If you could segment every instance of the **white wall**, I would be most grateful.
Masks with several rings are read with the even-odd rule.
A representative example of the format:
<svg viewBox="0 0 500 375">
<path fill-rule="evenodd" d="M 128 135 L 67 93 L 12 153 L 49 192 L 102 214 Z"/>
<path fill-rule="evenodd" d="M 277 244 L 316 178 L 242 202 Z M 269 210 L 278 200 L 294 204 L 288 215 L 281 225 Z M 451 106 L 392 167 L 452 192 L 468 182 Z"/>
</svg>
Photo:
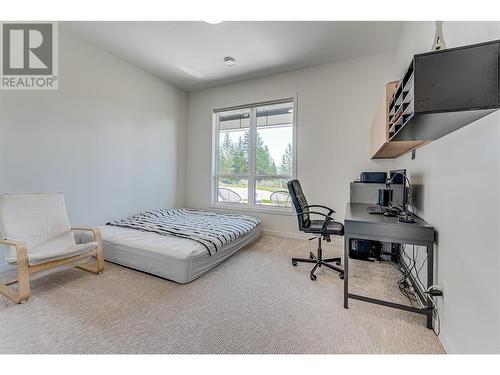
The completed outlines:
<svg viewBox="0 0 500 375">
<path fill-rule="evenodd" d="M 298 128 L 297 151 L 297 173 L 310 203 L 324 204 L 337 210 L 337 218 L 342 220 L 349 194 L 349 182 L 359 177 L 359 173 L 364 170 L 388 170 L 393 162 L 369 160 L 370 126 L 380 98 L 384 97 L 385 83 L 394 78 L 394 55 L 383 54 L 304 69 L 191 93 L 189 97 L 188 122 L 188 144 L 187 202 L 190 207 L 207 208 L 211 203 L 211 163 L 212 109 L 291 97 L 298 94 L 297 112 Z M 251 213 L 262 218 L 264 230 L 297 234 L 297 223 L 294 215 L 287 216 L 271 214 Z"/>
<path fill-rule="evenodd" d="M 408 169 L 410 178 L 417 187 L 418 193 L 415 197 L 419 215 L 435 225 L 437 231 L 436 264 L 436 282 L 444 288 L 444 298 L 437 298 L 441 321 L 440 339 L 448 353 L 500 353 L 500 237 L 500 113 L 496 112 L 445 137 L 431 143 L 416 151 L 416 160 L 411 160 L 409 156 L 404 156 L 396 160 L 396 166 Z M 396 52 L 396 68 L 399 76 L 408 66 L 414 53 L 429 51 L 433 43 L 434 27 L 433 22 L 411 22 L 406 24 Z M 448 48 L 500 38 L 500 22 L 444 22 L 444 35 Z"/>
<path fill-rule="evenodd" d="M 59 61 L 59 91 L 0 91 L 0 193 L 64 191 L 70 220 L 73 225 L 96 225 L 150 208 L 183 206 L 185 201 L 185 152 L 187 105 L 186 93 L 119 59 L 83 41 L 70 33 L 60 30 Z M 4 257 L 0 253 L 0 268 Z"/>
</svg>

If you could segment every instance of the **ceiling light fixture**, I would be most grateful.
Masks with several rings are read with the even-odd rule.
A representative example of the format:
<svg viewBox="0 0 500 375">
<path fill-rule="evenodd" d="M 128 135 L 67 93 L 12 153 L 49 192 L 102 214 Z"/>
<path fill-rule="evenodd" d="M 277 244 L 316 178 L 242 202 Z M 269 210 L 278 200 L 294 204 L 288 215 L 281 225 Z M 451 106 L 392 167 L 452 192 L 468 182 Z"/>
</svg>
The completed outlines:
<svg viewBox="0 0 500 375">
<path fill-rule="evenodd" d="M 236 61 L 236 59 L 234 57 L 228 56 L 224 58 L 224 61 L 226 65 L 231 66 L 235 65 Z"/>
<path fill-rule="evenodd" d="M 207 20 L 203 21 L 209 24 L 213 24 L 212 25 L 218 24 L 224 22 L 221 20 L 217 20 L 213 19 L 215 20 Z"/>
</svg>

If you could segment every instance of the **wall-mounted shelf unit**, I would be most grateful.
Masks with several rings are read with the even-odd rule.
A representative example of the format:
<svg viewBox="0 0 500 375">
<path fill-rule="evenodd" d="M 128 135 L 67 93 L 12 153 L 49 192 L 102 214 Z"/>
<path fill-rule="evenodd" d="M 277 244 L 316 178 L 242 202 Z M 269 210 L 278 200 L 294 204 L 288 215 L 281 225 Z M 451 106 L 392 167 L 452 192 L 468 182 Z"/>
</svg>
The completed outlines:
<svg viewBox="0 0 500 375">
<path fill-rule="evenodd" d="M 403 120 L 413 108 L 413 89 L 409 87 L 402 87 L 400 82 L 391 82 L 386 85 L 386 91 L 385 100 L 380 104 L 371 128 L 371 157 L 374 159 L 395 158 L 404 154 L 426 143 L 425 141 L 389 141 L 390 137 L 401 127 Z M 389 105 L 397 95 L 402 92 L 406 92 L 406 95 L 399 96 L 399 100 L 389 109 Z"/>
<path fill-rule="evenodd" d="M 396 91 L 391 97 L 388 107 L 389 135 L 389 143 L 396 141 L 430 141 L 440 138 L 495 111 L 500 108 L 500 41 L 493 41 L 484 43 L 437 51 L 415 55 L 411 64 Z"/>
</svg>

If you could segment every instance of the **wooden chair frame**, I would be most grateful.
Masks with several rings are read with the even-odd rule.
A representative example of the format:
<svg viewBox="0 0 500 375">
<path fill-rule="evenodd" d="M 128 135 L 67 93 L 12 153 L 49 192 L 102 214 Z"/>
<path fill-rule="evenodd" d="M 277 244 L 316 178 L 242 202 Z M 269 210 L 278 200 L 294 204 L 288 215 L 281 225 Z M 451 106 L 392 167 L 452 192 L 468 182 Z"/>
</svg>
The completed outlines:
<svg viewBox="0 0 500 375">
<path fill-rule="evenodd" d="M 104 260 L 102 248 L 102 240 L 100 231 L 96 228 L 86 227 L 72 227 L 70 231 L 83 231 L 92 232 L 97 246 L 82 254 L 60 259 L 53 260 L 34 265 L 29 264 L 26 244 L 22 241 L 0 240 L 0 244 L 16 247 L 17 256 L 17 279 L 12 280 L 0 285 L 0 294 L 4 295 L 15 303 L 25 303 L 30 296 L 30 274 L 38 272 L 66 264 L 92 256 L 96 256 L 96 266 L 84 264 L 74 265 L 78 268 L 96 274 L 101 274 L 104 270 Z M 12 288 L 8 285 L 18 283 L 18 291 Z"/>
</svg>

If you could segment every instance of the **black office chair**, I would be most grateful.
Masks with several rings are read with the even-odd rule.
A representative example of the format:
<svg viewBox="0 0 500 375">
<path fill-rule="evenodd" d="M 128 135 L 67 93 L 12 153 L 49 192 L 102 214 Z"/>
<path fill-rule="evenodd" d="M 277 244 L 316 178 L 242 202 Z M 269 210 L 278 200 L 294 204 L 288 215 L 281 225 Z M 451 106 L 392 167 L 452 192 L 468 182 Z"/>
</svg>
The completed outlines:
<svg viewBox="0 0 500 375">
<path fill-rule="evenodd" d="M 292 258 L 292 265 L 297 267 L 297 262 L 313 263 L 315 264 L 310 273 L 311 280 L 316 280 L 316 276 L 314 273 L 318 267 L 324 266 L 335 271 L 340 272 L 340 279 L 344 278 L 344 269 L 328 263 L 334 263 L 339 267 L 341 263 L 341 258 L 333 258 L 323 259 L 321 246 L 323 238 L 326 242 L 331 242 L 330 235 L 335 235 L 344 236 L 344 227 L 342 223 L 334 221 L 331 215 L 336 212 L 332 209 L 321 205 L 308 205 L 307 201 L 298 180 L 290 180 L 287 184 L 290 195 L 297 215 L 299 230 L 316 236 L 310 239 L 318 238 L 318 244 L 317 255 L 310 252 L 310 259 L 296 258 Z M 316 215 L 323 216 L 325 220 L 311 220 L 310 215 Z M 328 214 L 316 211 L 310 211 L 310 208 L 320 208 L 328 211 Z"/>
</svg>

